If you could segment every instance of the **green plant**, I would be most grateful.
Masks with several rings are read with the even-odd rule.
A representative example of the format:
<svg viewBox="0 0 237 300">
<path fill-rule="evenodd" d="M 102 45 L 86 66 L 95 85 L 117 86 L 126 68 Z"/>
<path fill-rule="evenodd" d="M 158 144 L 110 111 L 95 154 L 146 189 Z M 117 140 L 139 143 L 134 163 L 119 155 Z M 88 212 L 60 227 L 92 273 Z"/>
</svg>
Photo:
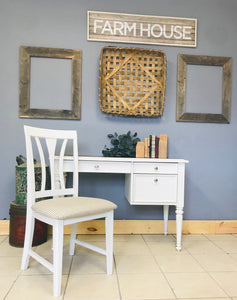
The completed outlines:
<svg viewBox="0 0 237 300">
<path fill-rule="evenodd" d="M 140 142 L 140 138 L 137 137 L 137 133 L 134 133 L 132 136 L 130 131 L 128 131 L 127 134 L 123 134 L 119 135 L 115 132 L 114 134 L 108 134 L 107 136 L 110 140 L 110 142 L 112 146 L 113 147 L 109 148 L 106 146 L 105 147 L 102 151 L 103 156 L 108 157 L 135 157 L 136 155 L 136 145 L 139 140 Z"/>
</svg>

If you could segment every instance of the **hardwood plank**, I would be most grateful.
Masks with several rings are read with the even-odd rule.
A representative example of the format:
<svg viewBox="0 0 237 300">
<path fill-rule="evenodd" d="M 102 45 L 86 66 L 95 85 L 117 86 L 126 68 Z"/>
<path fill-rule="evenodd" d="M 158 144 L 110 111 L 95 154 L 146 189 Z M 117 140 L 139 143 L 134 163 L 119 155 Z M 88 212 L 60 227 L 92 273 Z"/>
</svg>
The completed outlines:
<svg viewBox="0 0 237 300">
<path fill-rule="evenodd" d="M 0 220 L 0 235 L 8 235 L 9 233 L 9 225 L 10 221 L 8 220 Z"/>
<path fill-rule="evenodd" d="M 237 233 L 237 220 L 183 220 L 183 234 L 224 234 Z M 164 225 L 163 220 L 114 220 L 114 234 L 162 234 Z M 77 233 L 84 234 L 104 234 L 104 220 L 93 220 L 88 222 L 79 223 L 77 227 Z M 0 235 L 9 235 L 9 220 L 0 220 Z M 176 234 L 176 221 L 171 219 L 168 223 L 168 234 Z M 70 234 L 70 226 L 65 226 L 64 234 Z M 51 227 L 49 227 L 49 233 L 52 233 Z"/>
</svg>

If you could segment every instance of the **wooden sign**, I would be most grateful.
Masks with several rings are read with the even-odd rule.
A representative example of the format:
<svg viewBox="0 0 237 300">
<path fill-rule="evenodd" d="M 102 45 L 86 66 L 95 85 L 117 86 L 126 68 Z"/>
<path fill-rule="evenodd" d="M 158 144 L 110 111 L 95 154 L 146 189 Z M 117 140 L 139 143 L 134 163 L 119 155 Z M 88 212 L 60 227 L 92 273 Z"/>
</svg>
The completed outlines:
<svg viewBox="0 0 237 300">
<path fill-rule="evenodd" d="M 197 23 L 197 19 L 185 18 L 166 17 L 150 16 L 127 14 L 110 13 L 104 12 L 88 11 L 88 40 L 99 41 L 106 41 L 117 42 L 132 43 L 153 44 L 188 47 L 196 47 Z"/>
</svg>

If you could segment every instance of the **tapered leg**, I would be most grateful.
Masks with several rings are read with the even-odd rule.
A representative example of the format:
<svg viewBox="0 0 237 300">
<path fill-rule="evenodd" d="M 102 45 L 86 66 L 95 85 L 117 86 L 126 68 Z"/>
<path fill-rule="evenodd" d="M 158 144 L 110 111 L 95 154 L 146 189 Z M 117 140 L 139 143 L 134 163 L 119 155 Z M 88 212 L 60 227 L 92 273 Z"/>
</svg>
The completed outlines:
<svg viewBox="0 0 237 300">
<path fill-rule="evenodd" d="M 180 208 L 176 207 L 176 248 L 179 252 L 181 250 L 181 246 L 182 230 L 183 213 L 183 209 L 182 207 Z"/>
<path fill-rule="evenodd" d="M 76 232 L 76 228 L 77 224 L 73 224 L 71 225 L 71 229 L 70 244 L 69 255 L 74 255 L 75 247 Z"/>
<path fill-rule="evenodd" d="M 29 256 L 29 252 L 32 247 L 33 238 L 35 222 L 35 218 L 32 215 L 32 213 L 27 213 L 26 223 L 25 232 L 25 236 L 23 253 L 21 267 L 22 270 L 24 270 L 28 268 L 30 255 Z"/>
<path fill-rule="evenodd" d="M 105 219 L 106 233 L 106 254 L 107 270 L 107 274 L 110 275 L 112 274 L 113 266 L 113 213 L 114 213 L 112 210 L 111 213 L 110 211 Z"/>
<path fill-rule="evenodd" d="M 164 235 L 167 235 L 168 233 L 168 221 L 169 207 L 168 205 L 164 205 L 163 207 L 164 223 Z"/>
<path fill-rule="evenodd" d="M 57 220 L 53 226 L 53 263 L 54 267 L 53 282 L 53 293 L 55 297 L 59 297 L 61 293 L 61 289 L 62 271 L 63 248 L 63 222 Z"/>
</svg>

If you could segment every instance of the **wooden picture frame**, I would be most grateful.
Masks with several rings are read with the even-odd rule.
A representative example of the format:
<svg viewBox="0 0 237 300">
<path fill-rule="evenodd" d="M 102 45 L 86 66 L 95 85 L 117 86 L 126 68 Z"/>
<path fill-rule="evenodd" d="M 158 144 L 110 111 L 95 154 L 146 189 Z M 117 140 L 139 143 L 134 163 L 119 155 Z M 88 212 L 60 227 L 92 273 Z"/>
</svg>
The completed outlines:
<svg viewBox="0 0 237 300">
<path fill-rule="evenodd" d="M 190 55 L 178 54 L 177 79 L 177 92 L 176 115 L 176 121 L 197 122 L 224 123 L 230 123 L 231 92 L 232 70 L 232 57 L 205 56 L 195 55 Z M 194 113 L 185 111 L 186 93 L 186 70 L 187 64 L 195 65 L 218 66 L 222 66 L 222 111 L 220 114 L 208 113 Z"/>
<path fill-rule="evenodd" d="M 72 119 L 79 120 L 81 116 L 81 50 L 64 49 L 54 48 L 38 47 L 24 46 L 20 46 L 20 82 L 19 105 L 19 118 L 35 118 L 58 119 Z M 70 59 L 72 60 L 72 64 L 71 81 L 72 85 L 71 92 L 71 110 L 49 109 L 39 109 L 30 107 L 30 77 L 31 57 L 49 58 Z"/>
</svg>

